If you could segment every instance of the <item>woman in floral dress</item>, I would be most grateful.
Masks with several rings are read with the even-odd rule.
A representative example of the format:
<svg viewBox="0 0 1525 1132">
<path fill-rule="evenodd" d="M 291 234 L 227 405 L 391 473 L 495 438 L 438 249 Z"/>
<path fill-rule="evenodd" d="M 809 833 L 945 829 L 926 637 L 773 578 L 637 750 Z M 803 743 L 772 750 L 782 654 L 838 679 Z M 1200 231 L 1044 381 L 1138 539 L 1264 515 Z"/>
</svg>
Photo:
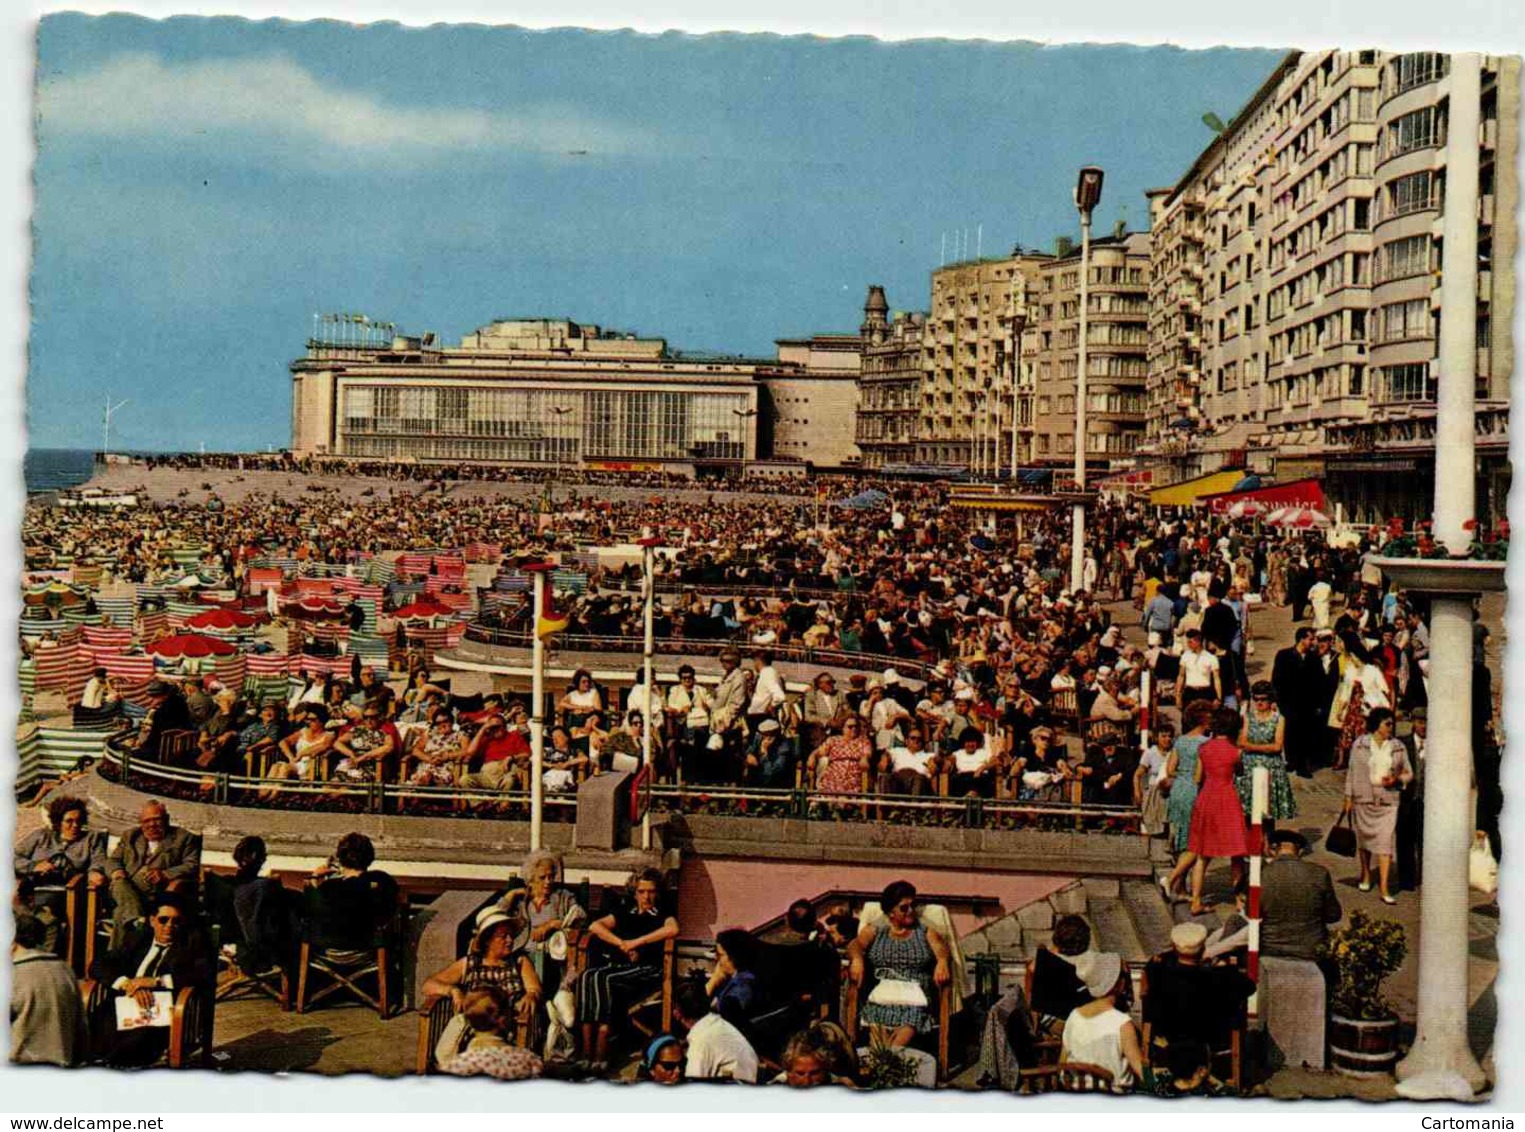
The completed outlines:
<svg viewBox="0 0 1525 1132">
<path fill-rule="evenodd" d="M 1236 787 L 1247 819 L 1252 821 L 1253 769 L 1264 766 L 1270 773 L 1270 786 L 1267 805 L 1267 831 L 1273 830 L 1276 822 L 1297 816 L 1297 807 L 1287 772 L 1284 754 L 1285 722 L 1275 703 L 1274 688 L 1268 681 L 1257 681 L 1251 691 L 1251 701 L 1244 711 L 1243 724 L 1238 743 L 1242 753 L 1242 773 L 1236 781 Z"/>
<path fill-rule="evenodd" d="M 869 768 L 872 755 L 872 746 L 866 735 L 863 721 L 856 716 L 845 719 L 842 735 L 829 738 L 810 755 L 809 772 L 815 775 L 819 762 L 826 764 L 819 772 L 817 790 L 828 793 L 858 793 L 861 788 L 863 771 Z"/>
</svg>

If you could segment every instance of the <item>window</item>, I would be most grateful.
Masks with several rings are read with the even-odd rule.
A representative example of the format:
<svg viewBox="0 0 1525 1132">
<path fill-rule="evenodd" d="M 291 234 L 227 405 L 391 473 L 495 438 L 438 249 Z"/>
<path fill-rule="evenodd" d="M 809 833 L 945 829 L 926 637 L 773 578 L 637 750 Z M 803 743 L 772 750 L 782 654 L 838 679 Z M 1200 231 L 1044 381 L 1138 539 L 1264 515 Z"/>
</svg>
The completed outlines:
<svg viewBox="0 0 1525 1132">
<path fill-rule="evenodd" d="M 1395 94 L 1438 80 L 1447 72 L 1446 60 L 1443 54 L 1429 52 L 1400 55 L 1391 64 L 1391 73 Z"/>
<path fill-rule="evenodd" d="M 1428 299 L 1417 299 L 1387 305 L 1382 308 L 1382 341 L 1389 341 L 1429 337 L 1431 320 Z"/>
<path fill-rule="evenodd" d="M 1387 155 L 1393 156 L 1421 148 L 1440 146 L 1444 140 L 1444 120 L 1438 107 L 1427 107 L 1398 118 L 1389 125 L 1386 133 Z"/>
<path fill-rule="evenodd" d="M 1384 245 L 1379 252 L 1378 281 L 1393 280 L 1424 273 L 1429 270 L 1431 241 L 1429 235 L 1420 235 L 1396 240 Z"/>
<path fill-rule="evenodd" d="M 1425 170 L 1399 178 L 1389 184 L 1386 191 L 1389 216 L 1396 217 L 1431 207 L 1434 183 L 1432 171 Z"/>
<path fill-rule="evenodd" d="M 1383 367 L 1386 395 L 1386 400 L 1399 402 L 1433 400 L 1435 395 L 1429 376 L 1429 366 L 1424 362 Z"/>
</svg>

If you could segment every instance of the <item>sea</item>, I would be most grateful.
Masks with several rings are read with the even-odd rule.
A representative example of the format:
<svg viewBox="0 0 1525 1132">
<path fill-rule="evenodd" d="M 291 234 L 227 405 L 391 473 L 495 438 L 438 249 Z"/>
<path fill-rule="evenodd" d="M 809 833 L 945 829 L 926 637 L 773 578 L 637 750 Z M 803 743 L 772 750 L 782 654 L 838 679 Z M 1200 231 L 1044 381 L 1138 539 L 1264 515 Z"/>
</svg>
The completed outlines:
<svg viewBox="0 0 1525 1132">
<path fill-rule="evenodd" d="M 87 449 L 67 449 L 29 448 L 24 457 L 24 476 L 28 494 L 66 490 L 80 485 L 90 479 L 94 469 L 94 451 Z"/>
</svg>

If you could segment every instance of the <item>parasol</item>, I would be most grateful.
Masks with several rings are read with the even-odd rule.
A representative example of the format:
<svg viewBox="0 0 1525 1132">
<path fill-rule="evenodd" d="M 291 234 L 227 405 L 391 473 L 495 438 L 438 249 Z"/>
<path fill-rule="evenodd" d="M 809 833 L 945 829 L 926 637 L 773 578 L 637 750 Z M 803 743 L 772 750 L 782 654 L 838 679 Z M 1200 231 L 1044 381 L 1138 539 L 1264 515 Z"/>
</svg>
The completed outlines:
<svg viewBox="0 0 1525 1132">
<path fill-rule="evenodd" d="M 165 636 L 146 646 L 146 652 L 165 659 L 196 658 L 233 655 L 237 650 L 233 644 L 215 638 L 193 633 Z"/>
</svg>

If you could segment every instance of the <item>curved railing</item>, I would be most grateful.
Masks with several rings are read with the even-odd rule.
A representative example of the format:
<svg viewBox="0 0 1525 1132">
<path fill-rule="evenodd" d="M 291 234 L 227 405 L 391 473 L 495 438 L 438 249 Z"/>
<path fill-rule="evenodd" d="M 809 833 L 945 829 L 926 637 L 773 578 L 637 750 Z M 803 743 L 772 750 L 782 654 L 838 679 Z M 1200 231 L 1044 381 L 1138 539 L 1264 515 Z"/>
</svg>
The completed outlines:
<svg viewBox="0 0 1525 1132">
<path fill-rule="evenodd" d="M 934 665 L 890 655 L 792 645 L 756 645 L 740 640 L 720 639 L 716 640 L 668 637 L 655 639 L 654 650 L 658 655 L 716 657 L 725 649 L 736 649 L 744 655 L 765 651 L 771 652 L 777 661 L 876 672 L 892 668 L 903 676 L 928 682 L 935 677 Z M 559 633 L 550 639 L 551 645 L 560 652 L 601 652 L 642 653 L 644 644 L 640 638 Z M 464 631 L 462 639 L 494 646 L 529 649 L 533 643 L 528 629 L 507 629 L 471 622 Z"/>
<path fill-rule="evenodd" d="M 651 787 L 651 809 L 657 814 L 776 818 L 839 822 L 886 822 L 899 825 L 976 829 L 1137 832 L 1139 809 L 1086 803 L 873 793 L 833 793 L 803 789 L 776 789 L 720 784 L 664 784 Z M 138 758 L 115 737 L 105 747 L 99 770 L 109 779 L 144 793 L 250 808 L 349 813 L 393 814 L 519 821 L 529 818 L 530 792 L 374 782 L 314 781 L 207 772 Z M 575 794 L 544 793 L 547 820 L 574 821 L 578 805 Z"/>
</svg>

